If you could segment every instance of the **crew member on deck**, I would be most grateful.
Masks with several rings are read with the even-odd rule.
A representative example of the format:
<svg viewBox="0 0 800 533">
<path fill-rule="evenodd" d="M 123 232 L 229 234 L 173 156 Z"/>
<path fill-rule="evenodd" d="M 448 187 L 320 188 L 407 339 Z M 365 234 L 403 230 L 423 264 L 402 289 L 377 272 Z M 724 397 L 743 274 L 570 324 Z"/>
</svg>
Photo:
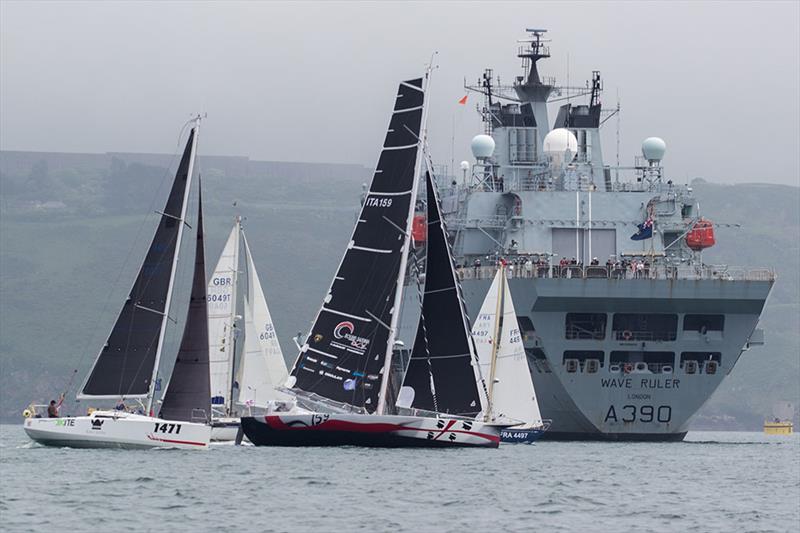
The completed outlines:
<svg viewBox="0 0 800 533">
<path fill-rule="evenodd" d="M 63 402 L 64 398 L 64 394 L 62 394 L 57 404 L 55 400 L 51 400 L 47 409 L 48 417 L 51 418 L 59 418 L 59 409 Z"/>
</svg>

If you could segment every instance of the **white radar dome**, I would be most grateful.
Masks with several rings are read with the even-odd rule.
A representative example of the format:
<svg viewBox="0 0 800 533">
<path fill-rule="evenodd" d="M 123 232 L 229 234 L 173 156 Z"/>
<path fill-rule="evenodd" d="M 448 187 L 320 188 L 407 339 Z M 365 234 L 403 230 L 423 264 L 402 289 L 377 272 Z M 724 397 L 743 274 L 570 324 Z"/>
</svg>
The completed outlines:
<svg viewBox="0 0 800 533">
<path fill-rule="evenodd" d="M 490 135 L 480 134 L 473 137 L 471 144 L 471 148 L 473 155 L 476 159 L 481 159 L 491 157 L 495 148 L 495 141 Z"/>
<path fill-rule="evenodd" d="M 576 157 L 578 144 L 575 136 L 572 132 L 565 128 L 556 128 L 549 132 L 545 137 L 543 143 L 543 151 L 550 157 L 554 164 L 564 164 L 569 163 Z"/>
<path fill-rule="evenodd" d="M 664 140 L 658 137 L 649 137 L 642 142 L 642 155 L 649 161 L 660 161 L 663 159 L 666 149 L 666 144 Z"/>
<path fill-rule="evenodd" d="M 469 170 L 470 166 L 470 163 L 467 161 L 463 161 L 460 163 L 460 167 L 462 171 L 466 171 Z"/>
</svg>

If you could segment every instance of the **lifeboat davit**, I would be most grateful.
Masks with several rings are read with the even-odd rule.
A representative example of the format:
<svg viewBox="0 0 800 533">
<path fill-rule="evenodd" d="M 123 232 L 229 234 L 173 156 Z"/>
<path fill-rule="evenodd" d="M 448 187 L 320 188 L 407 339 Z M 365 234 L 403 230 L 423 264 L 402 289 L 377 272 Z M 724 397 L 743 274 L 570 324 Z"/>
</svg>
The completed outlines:
<svg viewBox="0 0 800 533">
<path fill-rule="evenodd" d="M 699 251 L 712 246 L 715 244 L 715 239 L 713 225 L 711 221 L 701 217 L 694 225 L 686 236 L 686 242 L 689 248 L 695 251 Z"/>
<path fill-rule="evenodd" d="M 415 243 L 425 243 L 427 236 L 427 228 L 426 219 L 425 215 L 416 215 L 413 220 L 412 227 L 412 236 Z"/>
</svg>

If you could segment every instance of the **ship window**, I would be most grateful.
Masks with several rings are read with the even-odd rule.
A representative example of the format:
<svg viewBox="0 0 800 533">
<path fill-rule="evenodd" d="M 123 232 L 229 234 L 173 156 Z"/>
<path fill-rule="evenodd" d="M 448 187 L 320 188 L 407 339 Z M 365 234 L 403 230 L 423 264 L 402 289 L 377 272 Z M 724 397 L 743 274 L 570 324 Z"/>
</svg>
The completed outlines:
<svg viewBox="0 0 800 533">
<path fill-rule="evenodd" d="M 685 331 L 698 331 L 702 333 L 709 331 L 723 331 L 724 327 L 724 315 L 710 315 L 688 314 L 684 316 L 683 329 Z"/>
<path fill-rule="evenodd" d="M 526 353 L 530 356 L 537 360 L 546 360 L 546 356 L 542 349 L 538 348 L 532 348 L 530 349 L 525 349 Z"/>
<path fill-rule="evenodd" d="M 517 318 L 520 331 L 526 336 L 535 334 L 535 329 L 530 318 L 526 316 L 518 315 Z"/>
<path fill-rule="evenodd" d="M 682 352 L 680 359 L 680 368 L 683 368 L 687 361 L 694 361 L 701 367 L 706 361 L 714 361 L 719 365 L 721 362 L 721 352 Z"/>
<path fill-rule="evenodd" d="M 562 362 L 566 362 L 566 360 L 571 359 L 577 360 L 583 368 L 586 361 L 592 359 L 599 361 L 599 366 L 604 367 L 604 351 L 571 350 L 563 352 L 563 358 Z"/>
<path fill-rule="evenodd" d="M 603 340 L 605 336 L 606 322 L 607 318 L 605 313 L 566 313 L 565 334 L 566 339 L 586 339 Z"/>
<path fill-rule="evenodd" d="M 533 364 L 528 366 L 539 373 L 550 373 L 551 371 L 549 364 L 543 351 L 539 348 L 526 348 L 525 351 L 529 358 L 529 363 Z"/>
<path fill-rule="evenodd" d="M 674 314 L 648 314 L 640 313 L 634 314 L 618 313 L 614 315 L 613 324 L 614 339 L 624 341 L 672 341 L 676 339 L 678 317 Z"/>
</svg>

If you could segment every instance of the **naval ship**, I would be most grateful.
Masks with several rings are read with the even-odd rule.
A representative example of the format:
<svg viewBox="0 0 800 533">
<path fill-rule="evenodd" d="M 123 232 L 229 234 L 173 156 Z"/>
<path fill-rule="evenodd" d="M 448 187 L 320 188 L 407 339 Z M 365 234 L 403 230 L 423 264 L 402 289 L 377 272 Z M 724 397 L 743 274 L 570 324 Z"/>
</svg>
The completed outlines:
<svg viewBox="0 0 800 533">
<path fill-rule="evenodd" d="M 714 223 L 702 217 L 690 186 L 670 181 L 661 163 L 666 149 L 665 141 L 655 137 L 646 139 L 632 166 L 607 165 L 602 157 L 600 128 L 620 110 L 601 106 L 602 81 L 598 70 L 583 87 L 558 87 L 554 78 L 539 75 L 539 62 L 551 56 L 544 29 L 529 29 L 517 48 L 523 71 L 510 85 L 503 85 L 488 68 L 475 85 L 464 85 L 482 100 L 476 107 L 486 130 L 471 141 L 475 162 L 461 162 L 462 176 L 438 178 L 443 211 L 457 261 L 468 314 L 476 317 L 501 258 L 509 264 L 509 282 L 542 415 L 553 422 L 544 438 L 570 440 L 682 441 L 693 418 L 735 366 L 742 353 L 754 345 L 763 344 L 763 331 L 756 326 L 776 277 L 773 270 L 704 264 L 702 251 L 715 243 Z M 406 328 L 403 342 L 410 347 L 413 331 Z M 552 128 L 547 108 L 558 108 Z M 408 301 L 402 314 L 417 306 Z"/>
</svg>

